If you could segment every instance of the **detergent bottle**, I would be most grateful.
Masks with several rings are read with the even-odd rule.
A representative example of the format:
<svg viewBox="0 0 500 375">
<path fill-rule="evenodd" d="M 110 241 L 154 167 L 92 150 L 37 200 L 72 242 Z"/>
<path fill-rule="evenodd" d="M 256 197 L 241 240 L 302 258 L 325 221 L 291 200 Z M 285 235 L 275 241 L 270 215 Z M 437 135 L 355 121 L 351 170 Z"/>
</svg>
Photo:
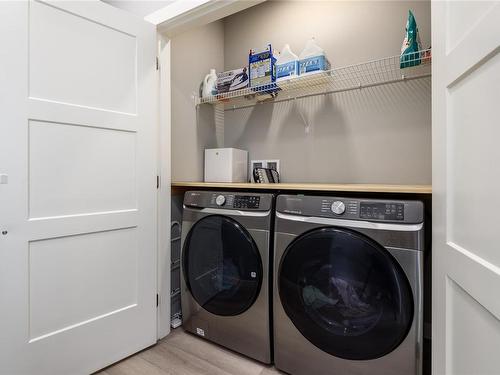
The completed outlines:
<svg viewBox="0 0 500 375">
<path fill-rule="evenodd" d="M 319 47 L 314 38 L 310 38 L 312 39 L 308 40 L 304 49 L 299 56 L 299 67 L 300 75 L 306 75 L 323 71 L 330 70 L 330 64 L 323 49 Z"/>
<path fill-rule="evenodd" d="M 299 73 L 298 64 L 298 56 L 293 53 L 290 48 L 289 44 L 285 44 L 282 50 L 277 59 L 276 64 L 276 77 L 277 81 L 296 77 Z"/>
<path fill-rule="evenodd" d="M 402 46 L 401 50 L 400 63 L 400 69 L 413 66 L 420 65 L 421 61 L 420 55 L 421 45 L 420 36 L 415 18 L 411 10 L 409 10 L 408 15 L 406 26 L 406 32 L 404 40 Z"/>
<path fill-rule="evenodd" d="M 206 75 L 203 81 L 202 90 L 202 97 L 215 96 L 217 93 L 216 85 L 217 79 L 216 69 L 210 69 L 210 73 Z"/>
</svg>

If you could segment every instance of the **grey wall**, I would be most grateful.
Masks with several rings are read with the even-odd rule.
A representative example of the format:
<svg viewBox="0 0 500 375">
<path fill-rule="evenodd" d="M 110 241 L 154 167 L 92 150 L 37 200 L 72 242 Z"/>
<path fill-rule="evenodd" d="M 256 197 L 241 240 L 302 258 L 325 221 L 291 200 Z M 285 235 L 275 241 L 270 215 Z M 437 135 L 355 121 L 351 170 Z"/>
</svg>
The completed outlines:
<svg viewBox="0 0 500 375">
<path fill-rule="evenodd" d="M 224 28 L 223 21 L 218 21 L 176 36 L 171 41 L 171 69 L 172 121 L 171 125 L 172 145 L 172 181 L 203 181 L 204 155 L 204 149 L 216 147 L 222 138 L 217 136 L 221 129 L 211 106 L 203 106 L 196 112 L 192 95 L 197 93 L 200 83 L 212 67 L 222 72 L 224 65 Z"/>
<path fill-rule="evenodd" d="M 310 182 L 424 184 L 431 183 L 431 80 L 425 79 L 365 89 L 271 105 L 267 104 L 252 108 L 225 112 L 224 143 L 226 147 L 236 147 L 248 150 L 250 159 L 281 159 L 282 181 L 297 182 Z M 228 69 L 246 65 L 249 48 L 265 46 L 270 41 L 275 49 L 281 49 L 284 43 L 289 43 L 296 54 L 300 53 L 307 39 L 314 36 L 327 53 L 333 65 L 337 67 L 399 54 L 403 38 L 408 9 L 413 9 L 419 27 L 423 46 L 428 47 L 430 43 L 430 2 L 418 1 L 383 2 L 289 1 L 269 1 L 224 19 L 224 66 Z M 311 126 L 307 134 L 300 112 Z"/>
</svg>

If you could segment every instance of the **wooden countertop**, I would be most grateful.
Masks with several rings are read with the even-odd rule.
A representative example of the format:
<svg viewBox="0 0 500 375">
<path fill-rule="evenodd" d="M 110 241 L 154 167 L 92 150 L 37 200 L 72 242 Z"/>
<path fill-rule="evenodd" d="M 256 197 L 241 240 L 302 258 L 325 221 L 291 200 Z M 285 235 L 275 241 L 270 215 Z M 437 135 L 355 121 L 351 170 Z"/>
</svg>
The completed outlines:
<svg viewBox="0 0 500 375">
<path fill-rule="evenodd" d="M 432 194 L 432 185 L 399 185 L 377 184 L 328 184 L 306 183 L 289 183 L 267 184 L 245 183 L 217 183 L 195 182 L 173 182 L 171 186 L 174 188 L 203 188 L 226 189 L 270 190 L 279 190 L 284 191 L 288 190 L 299 191 L 320 191 L 343 192 L 359 192 L 382 193 L 397 193 L 420 194 Z"/>
</svg>

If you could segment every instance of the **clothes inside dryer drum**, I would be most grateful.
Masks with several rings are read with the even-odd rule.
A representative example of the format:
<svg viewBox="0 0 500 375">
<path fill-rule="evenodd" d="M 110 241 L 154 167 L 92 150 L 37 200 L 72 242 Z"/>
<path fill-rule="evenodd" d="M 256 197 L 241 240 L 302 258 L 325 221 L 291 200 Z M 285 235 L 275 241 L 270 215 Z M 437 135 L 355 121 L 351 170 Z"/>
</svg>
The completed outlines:
<svg viewBox="0 0 500 375">
<path fill-rule="evenodd" d="M 257 248 L 250 234 L 236 221 L 228 217 L 217 215 L 212 215 L 201 219 L 194 224 L 187 236 L 183 250 L 183 272 L 186 283 L 193 297 L 199 305 L 213 314 L 226 316 L 240 314 L 251 306 L 259 293 L 262 280 L 262 262 Z"/>
<path fill-rule="evenodd" d="M 288 246 L 283 257 L 278 277 L 280 298 L 285 311 L 295 326 L 309 341 L 322 350 L 340 358 L 360 360 L 374 359 L 385 355 L 395 349 L 406 336 L 413 320 L 413 300 L 411 288 L 403 271 L 395 259 L 381 246 L 362 234 L 349 230 L 332 227 L 317 229 L 300 236 Z"/>
</svg>

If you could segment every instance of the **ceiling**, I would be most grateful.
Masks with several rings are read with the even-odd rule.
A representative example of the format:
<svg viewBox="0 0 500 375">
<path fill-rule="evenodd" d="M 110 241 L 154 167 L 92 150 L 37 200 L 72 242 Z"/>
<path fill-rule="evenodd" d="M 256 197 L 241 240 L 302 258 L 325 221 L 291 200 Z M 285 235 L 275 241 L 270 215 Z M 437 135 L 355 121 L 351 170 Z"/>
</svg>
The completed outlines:
<svg viewBox="0 0 500 375">
<path fill-rule="evenodd" d="M 158 10 L 175 2 L 177 0 L 146 0 L 142 1 L 138 0 L 102 0 L 102 1 L 115 7 L 135 14 L 142 18 Z"/>
</svg>

